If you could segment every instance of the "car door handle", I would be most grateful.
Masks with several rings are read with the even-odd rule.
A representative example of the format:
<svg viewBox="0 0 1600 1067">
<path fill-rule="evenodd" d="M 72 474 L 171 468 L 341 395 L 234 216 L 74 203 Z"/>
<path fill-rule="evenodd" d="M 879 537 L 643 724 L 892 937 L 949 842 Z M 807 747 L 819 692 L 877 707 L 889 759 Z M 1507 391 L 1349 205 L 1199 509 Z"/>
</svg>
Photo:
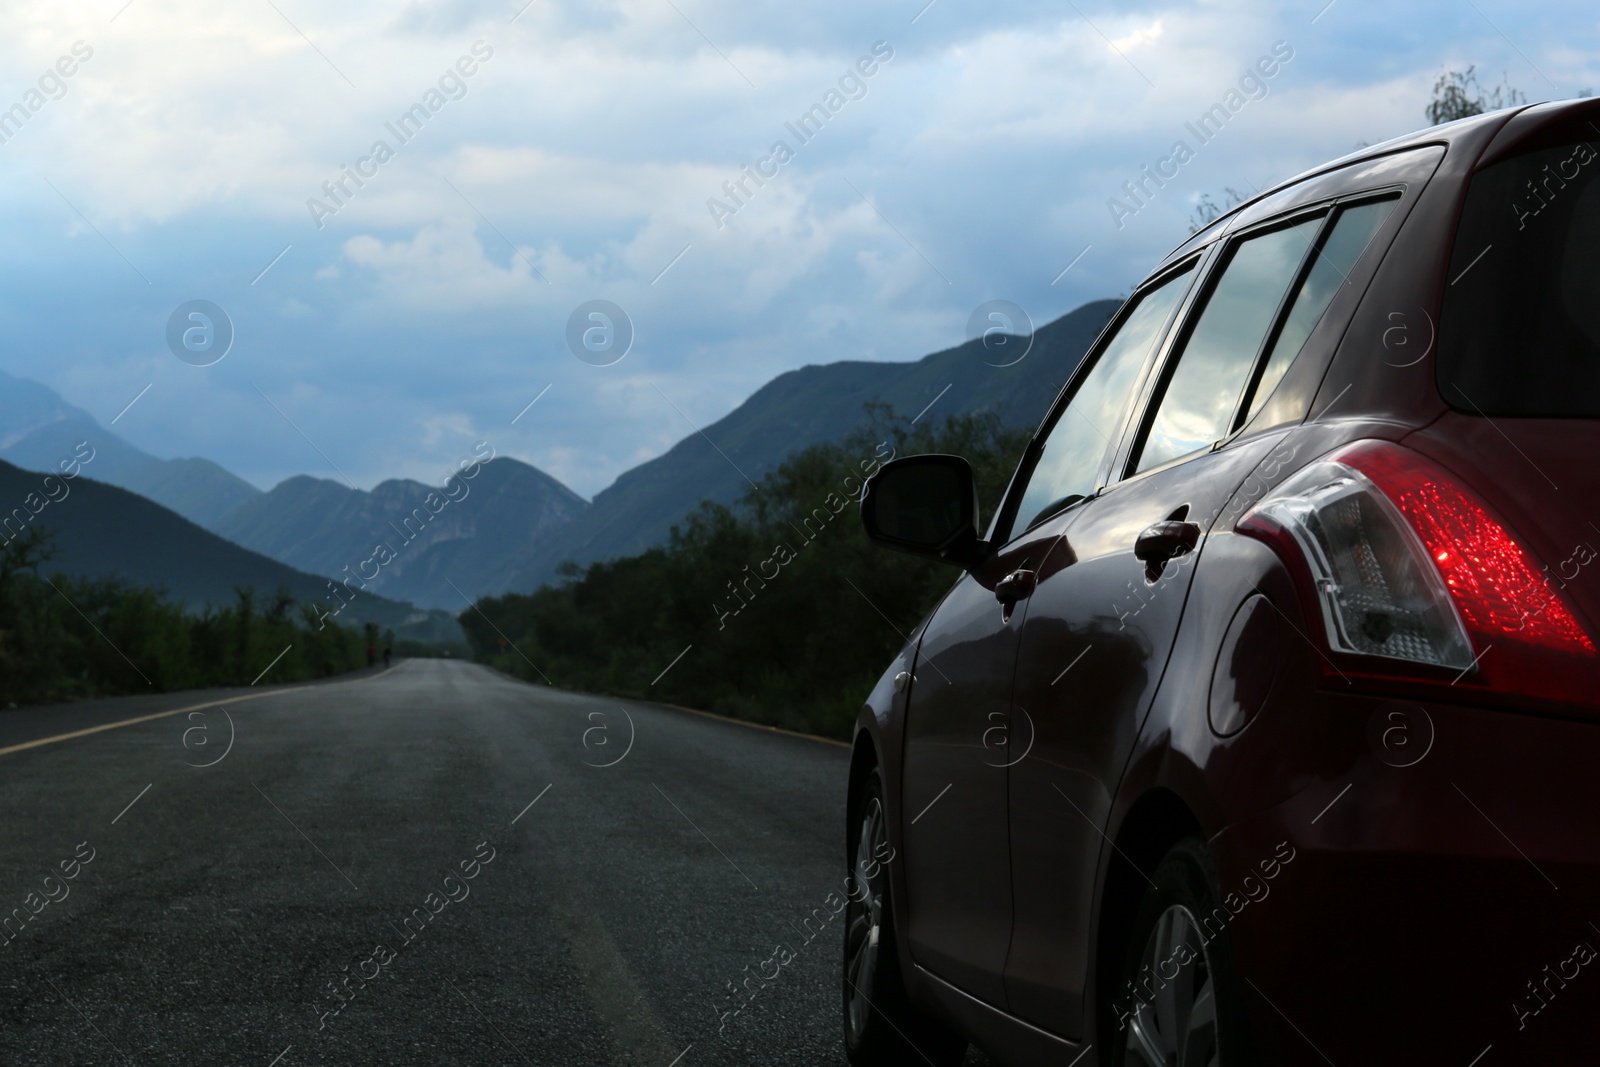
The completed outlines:
<svg viewBox="0 0 1600 1067">
<path fill-rule="evenodd" d="M 1136 558 L 1146 563 L 1160 564 L 1193 551 L 1197 545 L 1200 533 L 1198 524 L 1186 521 L 1169 520 L 1152 524 L 1138 535 L 1134 548 Z"/>
<path fill-rule="evenodd" d="M 1037 579 L 1036 572 L 1032 570 L 1020 569 L 1008 574 L 999 581 L 995 588 L 995 595 L 997 600 L 1008 607 L 1029 596 L 1034 590 Z"/>
</svg>

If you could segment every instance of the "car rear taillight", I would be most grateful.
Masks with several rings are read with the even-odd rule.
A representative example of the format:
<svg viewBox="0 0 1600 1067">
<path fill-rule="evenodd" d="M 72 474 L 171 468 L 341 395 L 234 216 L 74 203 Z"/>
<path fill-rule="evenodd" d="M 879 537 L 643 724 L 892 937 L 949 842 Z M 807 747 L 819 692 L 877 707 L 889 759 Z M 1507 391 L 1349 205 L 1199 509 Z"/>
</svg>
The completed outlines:
<svg viewBox="0 0 1600 1067">
<path fill-rule="evenodd" d="M 1441 681 L 1467 690 L 1596 704 L 1596 643 L 1530 554 L 1485 503 L 1448 472 L 1418 454 L 1388 442 L 1368 441 L 1346 447 L 1291 477 L 1240 519 L 1237 532 L 1257 536 L 1294 555 L 1310 576 L 1331 652 L 1379 659 L 1353 661 L 1338 672 Z"/>
</svg>

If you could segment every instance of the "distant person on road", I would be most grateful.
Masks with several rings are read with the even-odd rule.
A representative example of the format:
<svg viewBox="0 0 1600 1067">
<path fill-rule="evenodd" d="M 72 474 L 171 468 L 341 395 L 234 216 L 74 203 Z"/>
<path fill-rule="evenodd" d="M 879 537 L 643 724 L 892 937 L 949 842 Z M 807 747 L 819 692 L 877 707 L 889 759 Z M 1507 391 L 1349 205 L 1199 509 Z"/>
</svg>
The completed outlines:
<svg viewBox="0 0 1600 1067">
<path fill-rule="evenodd" d="M 392 647 L 386 646 L 383 652 L 383 660 L 385 668 L 387 669 L 391 666 Z"/>
<path fill-rule="evenodd" d="M 374 644 L 369 643 L 366 650 L 366 657 L 369 668 L 375 665 L 377 651 Z"/>
</svg>

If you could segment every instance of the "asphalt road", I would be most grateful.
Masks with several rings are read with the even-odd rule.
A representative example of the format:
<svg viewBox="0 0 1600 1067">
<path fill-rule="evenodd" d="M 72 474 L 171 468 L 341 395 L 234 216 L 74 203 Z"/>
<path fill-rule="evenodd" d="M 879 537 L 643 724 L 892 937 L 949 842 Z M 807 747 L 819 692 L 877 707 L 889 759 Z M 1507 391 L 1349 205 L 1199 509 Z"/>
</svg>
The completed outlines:
<svg viewBox="0 0 1600 1067">
<path fill-rule="evenodd" d="M 190 1064 L 294 1067 L 303 1064 L 843 1064 L 837 979 L 843 918 L 830 920 L 829 893 L 842 888 L 845 748 L 653 706 L 528 686 L 465 662 L 414 660 L 359 678 L 247 694 L 250 699 L 17 750 L 18 743 L 241 694 L 179 694 L 0 714 L 0 915 L 12 916 L 0 941 L 0 1064 Z M 785 967 L 771 962 L 780 943 L 795 955 Z"/>
</svg>

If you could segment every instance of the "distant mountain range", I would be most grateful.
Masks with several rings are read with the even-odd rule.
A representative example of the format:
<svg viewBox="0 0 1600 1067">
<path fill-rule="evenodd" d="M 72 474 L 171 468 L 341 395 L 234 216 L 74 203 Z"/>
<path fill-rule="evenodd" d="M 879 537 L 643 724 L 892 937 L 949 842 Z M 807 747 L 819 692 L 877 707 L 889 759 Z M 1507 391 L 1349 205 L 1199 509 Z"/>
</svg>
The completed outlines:
<svg viewBox="0 0 1600 1067">
<path fill-rule="evenodd" d="M 79 565 L 165 587 L 190 603 L 228 599 L 235 583 L 274 589 L 281 580 L 305 600 L 319 598 L 326 587 L 310 574 L 341 578 L 357 573 L 381 543 L 393 552 L 362 596 L 378 605 L 400 600 L 459 613 L 468 598 L 533 589 L 554 579 L 562 561 L 584 563 L 638 553 L 660 542 L 705 499 L 730 504 L 792 453 L 814 444 L 838 440 L 862 423 L 868 401 L 886 402 L 901 414 L 936 419 L 950 414 L 994 411 L 1010 426 L 1035 424 L 1119 304 L 1114 299 L 1089 303 L 1037 330 L 1025 357 L 1012 363 L 973 341 L 907 363 L 848 361 L 788 371 L 765 385 L 727 416 L 683 438 L 664 454 L 623 473 L 589 504 L 555 478 L 507 456 L 483 462 L 465 495 L 440 508 L 435 488 L 411 480 L 389 480 L 366 492 L 326 479 L 297 475 L 265 493 L 207 459 L 159 459 L 136 448 L 41 384 L 0 374 L 0 459 L 33 471 L 51 471 L 84 440 L 97 452 L 73 490 L 107 511 L 93 522 L 133 522 L 151 535 L 118 540 L 107 528 L 78 529 L 73 509 L 62 509 L 63 541 Z M 396 603 L 381 609 L 388 626 L 404 614 L 410 626 L 434 626 L 427 616 Z M 163 506 L 146 511 L 86 479 L 109 483 Z M 189 550 L 209 561 L 202 576 L 185 564 Z"/>
<path fill-rule="evenodd" d="M 631 468 L 595 497 L 590 508 L 548 537 L 526 542 L 521 567 L 508 588 L 524 593 L 552 580 L 562 561 L 589 562 L 635 554 L 657 544 L 705 498 L 731 505 L 757 480 L 794 452 L 814 444 L 839 440 L 863 421 L 865 404 L 876 399 L 892 405 L 898 413 L 915 417 L 932 402 L 926 417 L 995 410 L 1008 426 L 1035 426 L 1120 302 L 1102 299 L 1085 305 L 1035 331 L 1025 356 L 1010 366 L 995 366 L 1018 356 L 998 357 L 976 340 L 907 363 L 847 361 L 789 371 L 767 383 L 730 414 L 679 441 L 663 455 Z"/>
<path fill-rule="evenodd" d="M 515 459 L 503 457 L 484 462 L 470 480 L 452 480 L 448 495 L 436 487 L 409 480 L 387 480 L 366 493 L 336 481 L 297 476 L 238 505 L 211 526 L 221 536 L 294 566 L 319 574 L 342 576 L 357 573 L 379 544 L 390 545 L 395 558 L 381 567 L 365 567 L 374 591 L 420 604 L 465 610 L 471 597 L 505 589 L 514 577 L 518 548 L 566 525 L 587 510 L 588 503 L 553 477 Z"/>
<path fill-rule="evenodd" d="M 130 491 L 90 479 L 102 457 L 97 452 L 72 480 L 53 479 L 47 486 L 44 475 L 0 461 L 0 517 L 10 520 L 9 533 L 33 526 L 53 531 L 55 555 L 42 569 L 46 574 L 61 572 L 90 579 L 117 578 L 164 590 L 171 599 L 197 610 L 234 602 L 236 587 L 253 586 L 262 599 L 284 586 L 299 601 L 334 607 L 325 578 L 299 571 L 205 530 L 172 511 Z M 337 622 L 358 627 L 369 621 L 396 631 L 397 636 L 432 641 L 465 640 L 453 613 L 425 611 L 360 591 L 337 616 Z M 58 460 L 75 456 L 71 447 L 50 464 L 58 471 Z"/>
<path fill-rule="evenodd" d="M 262 492 L 210 460 L 195 458 L 162 460 L 142 451 L 101 426 L 90 414 L 69 404 L 46 386 L 0 373 L 0 459 L 28 470 L 53 471 L 61 458 L 72 455 L 77 443 L 88 440 L 97 452 L 89 476 L 142 495 L 203 526 L 209 527 L 229 511 Z"/>
<path fill-rule="evenodd" d="M 504 457 L 491 460 L 435 515 L 426 498 L 437 489 L 412 480 L 386 480 L 368 493 L 331 480 L 294 476 L 265 493 L 209 460 L 192 458 L 163 460 L 141 451 L 45 386 L 0 372 L 0 459 L 28 470 L 50 472 L 83 441 L 96 451 L 82 477 L 130 490 L 227 539 L 299 570 L 331 577 L 357 575 L 378 544 L 388 543 L 396 555 L 367 586 L 376 594 L 456 613 L 467 606 L 463 593 L 472 598 L 504 590 L 521 565 L 519 552 L 530 539 L 567 523 L 589 505 L 556 479 L 524 463 Z"/>
</svg>

